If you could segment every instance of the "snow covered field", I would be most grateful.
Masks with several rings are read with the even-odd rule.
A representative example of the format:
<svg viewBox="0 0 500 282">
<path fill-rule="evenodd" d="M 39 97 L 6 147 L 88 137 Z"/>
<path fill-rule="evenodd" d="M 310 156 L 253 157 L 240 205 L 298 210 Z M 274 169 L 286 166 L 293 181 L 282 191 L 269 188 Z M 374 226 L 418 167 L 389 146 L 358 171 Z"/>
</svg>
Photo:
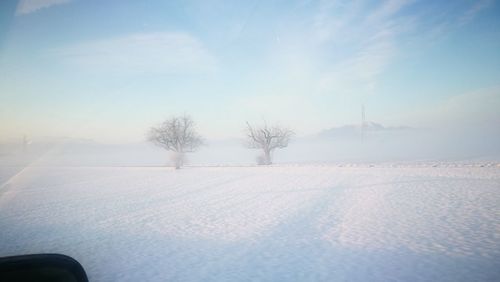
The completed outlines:
<svg viewBox="0 0 500 282">
<path fill-rule="evenodd" d="M 63 253 L 74 257 L 82 263 L 92 281 L 500 281 L 500 167 L 493 165 L 485 167 L 460 165 L 452 166 L 363 166 L 351 167 L 332 165 L 316 165 L 290 166 L 267 167 L 188 167 L 179 171 L 158 167 L 85 167 L 31 166 L 20 173 L 15 167 L 2 167 L 0 187 L 0 256 L 28 253 L 51 252 Z"/>
</svg>

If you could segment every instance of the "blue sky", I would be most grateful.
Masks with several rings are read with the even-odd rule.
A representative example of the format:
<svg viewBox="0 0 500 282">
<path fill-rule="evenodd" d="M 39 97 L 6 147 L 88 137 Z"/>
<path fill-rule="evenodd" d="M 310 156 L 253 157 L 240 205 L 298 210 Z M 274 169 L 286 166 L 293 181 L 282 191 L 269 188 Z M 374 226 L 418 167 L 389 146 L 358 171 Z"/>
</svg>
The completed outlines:
<svg viewBox="0 0 500 282">
<path fill-rule="evenodd" d="M 194 117 L 202 134 L 209 138 L 239 137 L 245 121 L 259 122 L 265 120 L 293 127 L 299 135 L 311 134 L 326 128 L 359 122 L 361 104 L 365 104 L 368 119 L 391 126 L 437 127 L 451 124 L 494 125 L 500 121 L 500 3 L 492 0 L 432 1 L 160 1 L 35 0 L 9 1 L 1 2 L 3 26 L 0 30 L 0 138 L 16 138 L 25 134 L 32 137 L 61 136 L 92 139 L 104 142 L 140 142 L 148 128 L 169 116 L 186 112 Z"/>
</svg>

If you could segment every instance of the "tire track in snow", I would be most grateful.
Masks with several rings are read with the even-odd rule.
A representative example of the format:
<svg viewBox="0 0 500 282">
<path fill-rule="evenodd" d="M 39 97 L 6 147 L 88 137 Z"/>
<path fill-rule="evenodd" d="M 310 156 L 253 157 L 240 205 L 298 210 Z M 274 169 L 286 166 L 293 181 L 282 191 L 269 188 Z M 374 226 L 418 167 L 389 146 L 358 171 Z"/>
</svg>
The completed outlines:
<svg viewBox="0 0 500 282">
<path fill-rule="evenodd" d="M 56 146 L 51 147 L 51 148 L 44 152 L 37 158 L 30 162 L 22 169 L 17 173 L 11 177 L 2 184 L 0 186 L 0 208 L 7 202 L 15 196 L 17 192 L 12 187 L 16 182 L 20 180 L 21 176 L 26 177 L 26 172 L 30 170 L 30 168 L 36 166 L 37 164 L 42 162 L 45 158 L 56 150 Z"/>
</svg>

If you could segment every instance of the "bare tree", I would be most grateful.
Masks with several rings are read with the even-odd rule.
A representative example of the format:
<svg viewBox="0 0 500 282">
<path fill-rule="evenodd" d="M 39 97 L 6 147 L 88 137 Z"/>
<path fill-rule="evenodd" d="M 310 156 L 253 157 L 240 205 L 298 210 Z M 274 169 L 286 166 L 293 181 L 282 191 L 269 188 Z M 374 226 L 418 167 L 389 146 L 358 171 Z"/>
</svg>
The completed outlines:
<svg viewBox="0 0 500 282">
<path fill-rule="evenodd" d="M 276 125 L 274 126 L 268 126 L 266 122 L 263 126 L 257 127 L 252 127 L 247 121 L 247 126 L 246 130 L 247 136 L 247 140 L 246 144 L 248 148 L 257 149 L 261 149 L 264 154 L 257 159 L 258 164 L 268 165 L 272 163 L 272 154 L 275 149 L 279 148 L 279 149 L 287 147 L 290 140 L 294 134 L 294 132 L 287 128 Z"/>
<path fill-rule="evenodd" d="M 197 151 L 195 150 L 204 143 L 200 135 L 196 131 L 194 122 L 191 117 L 187 115 L 180 116 L 173 117 L 166 120 L 157 127 L 152 127 L 148 133 L 148 140 L 160 147 L 172 152 L 173 159 L 176 169 L 178 169 L 183 165 L 185 153 Z"/>
</svg>

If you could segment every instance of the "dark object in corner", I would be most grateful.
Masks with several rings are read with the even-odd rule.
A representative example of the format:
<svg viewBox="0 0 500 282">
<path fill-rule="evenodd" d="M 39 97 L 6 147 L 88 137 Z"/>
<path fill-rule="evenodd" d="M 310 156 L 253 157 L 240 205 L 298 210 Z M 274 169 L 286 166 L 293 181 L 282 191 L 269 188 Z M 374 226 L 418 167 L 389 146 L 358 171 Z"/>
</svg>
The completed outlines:
<svg viewBox="0 0 500 282">
<path fill-rule="evenodd" d="M 26 255 L 6 257 L 0 258 L 0 281 L 5 282 L 76 282 L 88 282 L 87 276 L 83 268 L 79 262 L 68 256 L 57 254 L 35 254 L 33 255 Z"/>
</svg>

